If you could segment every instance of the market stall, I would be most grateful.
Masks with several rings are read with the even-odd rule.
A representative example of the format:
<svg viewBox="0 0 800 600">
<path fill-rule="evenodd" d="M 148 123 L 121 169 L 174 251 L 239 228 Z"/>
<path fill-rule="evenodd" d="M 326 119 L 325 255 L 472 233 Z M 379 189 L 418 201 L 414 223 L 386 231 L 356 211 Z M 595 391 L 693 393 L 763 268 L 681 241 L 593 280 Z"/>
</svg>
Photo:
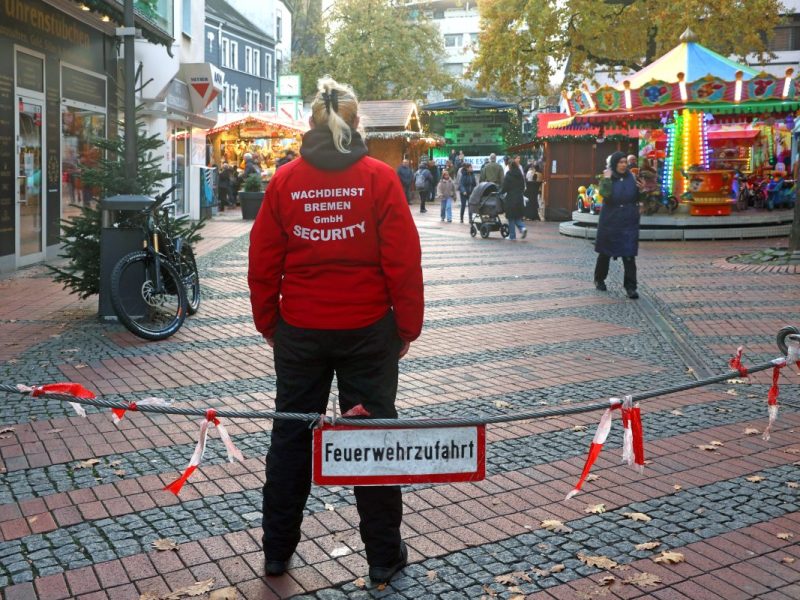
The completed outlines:
<svg viewBox="0 0 800 600">
<path fill-rule="evenodd" d="M 756 70 L 726 58 L 696 43 L 692 31 L 686 30 L 676 48 L 616 86 L 603 86 L 592 91 L 586 84 L 578 92 L 564 95 L 569 117 L 549 124 L 551 128 L 579 130 L 598 127 L 602 138 L 604 128 L 660 130 L 663 136 L 663 151 L 656 144 L 646 149 L 639 155 L 653 154 L 653 167 L 657 172 L 660 189 L 665 196 L 675 196 L 695 216 L 728 215 L 736 203 L 736 179 L 739 171 L 770 178 L 774 171 L 788 171 L 791 166 L 791 131 L 794 124 L 794 114 L 800 107 L 800 90 L 791 68 L 782 79 Z"/>
<path fill-rule="evenodd" d="M 420 156 L 428 153 L 430 149 L 444 144 L 444 139 L 434 134 L 425 133 L 422 128 L 416 104 L 409 100 L 389 100 L 385 101 L 363 101 L 359 103 L 359 114 L 364 132 L 369 155 L 397 168 L 404 158 L 410 159 L 412 165 L 418 164 Z"/>
<path fill-rule="evenodd" d="M 219 119 L 215 127 L 206 131 L 207 141 L 210 146 L 210 160 L 212 165 L 219 166 L 225 161 L 239 169 L 244 169 L 244 154 L 249 153 L 258 160 L 264 176 L 267 180 L 274 170 L 276 161 L 284 156 L 289 149 L 298 152 L 303 133 L 308 129 L 307 123 L 281 118 L 275 113 L 225 113 L 219 115 Z"/>
</svg>

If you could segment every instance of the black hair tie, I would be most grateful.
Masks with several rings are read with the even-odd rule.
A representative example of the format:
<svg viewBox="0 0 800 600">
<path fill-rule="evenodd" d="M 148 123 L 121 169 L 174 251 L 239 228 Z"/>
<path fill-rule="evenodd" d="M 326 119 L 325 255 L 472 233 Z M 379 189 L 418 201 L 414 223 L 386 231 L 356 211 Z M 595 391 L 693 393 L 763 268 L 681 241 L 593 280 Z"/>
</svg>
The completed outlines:
<svg viewBox="0 0 800 600">
<path fill-rule="evenodd" d="M 338 97 L 337 90 L 334 89 L 329 92 L 331 93 L 325 92 L 322 93 L 322 98 L 324 102 L 325 106 L 327 112 L 338 112 Z"/>
</svg>

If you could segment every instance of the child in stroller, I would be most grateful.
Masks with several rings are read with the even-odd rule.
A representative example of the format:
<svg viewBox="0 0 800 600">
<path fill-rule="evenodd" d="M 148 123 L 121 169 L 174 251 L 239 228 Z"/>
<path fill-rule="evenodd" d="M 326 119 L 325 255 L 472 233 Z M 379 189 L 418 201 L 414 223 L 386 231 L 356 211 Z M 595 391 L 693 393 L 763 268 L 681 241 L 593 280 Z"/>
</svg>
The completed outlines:
<svg viewBox="0 0 800 600">
<path fill-rule="evenodd" d="M 509 234 L 508 224 L 502 222 L 500 217 L 504 212 L 504 205 L 497 185 L 492 182 L 481 182 L 475 187 L 470 196 L 469 201 L 470 227 L 470 235 L 475 238 L 479 231 L 482 238 L 488 238 L 492 231 L 500 231 L 502 237 L 506 238 Z"/>
</svg>

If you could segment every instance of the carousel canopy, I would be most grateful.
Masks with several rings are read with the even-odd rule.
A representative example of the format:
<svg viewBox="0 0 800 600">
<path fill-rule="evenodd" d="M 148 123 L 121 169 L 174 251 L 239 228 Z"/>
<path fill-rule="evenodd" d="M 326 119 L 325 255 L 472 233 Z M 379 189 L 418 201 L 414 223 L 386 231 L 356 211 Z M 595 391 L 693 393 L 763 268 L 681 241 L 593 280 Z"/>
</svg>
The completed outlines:
<svg viewBox="0 0 800 600">
<path fill-rule="evenodd" d="M 598 126 L 602 124 L 614 124 L 619 127 L 647 127 L 669 118 L 671 112 L 686 109 L 718 115 L 736 115 L 770 113 L 788 114 L 800 108 L 800 83 L 794 78 L 792 69 L 787 69 L 785 77 L 779 78 L 728 59 L 694 42 L 693 34 L 688 29 L 681 38 L 679 46 L 624 81 L 621 86 L 614 87 L 606 85 L 592 91 L 585 83 L 581 90 L 564 95 L 570 117 L 549 124 L 551 128 Z"/>
</svg>

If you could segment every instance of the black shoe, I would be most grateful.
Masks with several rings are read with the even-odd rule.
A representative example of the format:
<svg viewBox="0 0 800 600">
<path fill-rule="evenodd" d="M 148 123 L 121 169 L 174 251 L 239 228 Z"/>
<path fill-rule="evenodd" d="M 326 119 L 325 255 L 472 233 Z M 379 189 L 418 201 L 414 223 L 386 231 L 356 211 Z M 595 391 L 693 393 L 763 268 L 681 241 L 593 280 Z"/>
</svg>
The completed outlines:
<svg viewBox="0 0 800 600">
<path fill-rule="evenodd" d="M 639 295 L 636 289 L 627 289 L 626 292 L 628 298 L 631 299 L 638 299 Z"/>
<path fill-rule="evenodd" d="M 595 281 L 595 286 L 597 290 L 602 291 L 607 291 L 607 287 L 605 283 L 602 281 Z"/>
<path fill-rule="evenodd" d="M 275 560 L 265 559 L 265 572 L 267 576 L 280 576 L 284 574 L 287 570 L 288 564 L 288 560 Z"/>
<path fill-rule="evenodd" d="M 524 240 L 527 235 L 527 228 L 525 228 L 522 231 L 521 236 L 522 240 L 523 238 Z"/>
<path fill-rule="evenodd" d="M 422 209 L 421 208 L 420 213 L 426 213 L 427 211 L 426 209 Z"/>
<path fill-rule="evenodd" d="M 373 584 L 380 585 L 388 584 L 393 576 L 407 565 L 408 552 L 405 543 L 401 541 L 400 556 L 397 562 L 390 566 L 386 567 L 370 566 L 369 571 L 369 577 Z"/>
</svg>

